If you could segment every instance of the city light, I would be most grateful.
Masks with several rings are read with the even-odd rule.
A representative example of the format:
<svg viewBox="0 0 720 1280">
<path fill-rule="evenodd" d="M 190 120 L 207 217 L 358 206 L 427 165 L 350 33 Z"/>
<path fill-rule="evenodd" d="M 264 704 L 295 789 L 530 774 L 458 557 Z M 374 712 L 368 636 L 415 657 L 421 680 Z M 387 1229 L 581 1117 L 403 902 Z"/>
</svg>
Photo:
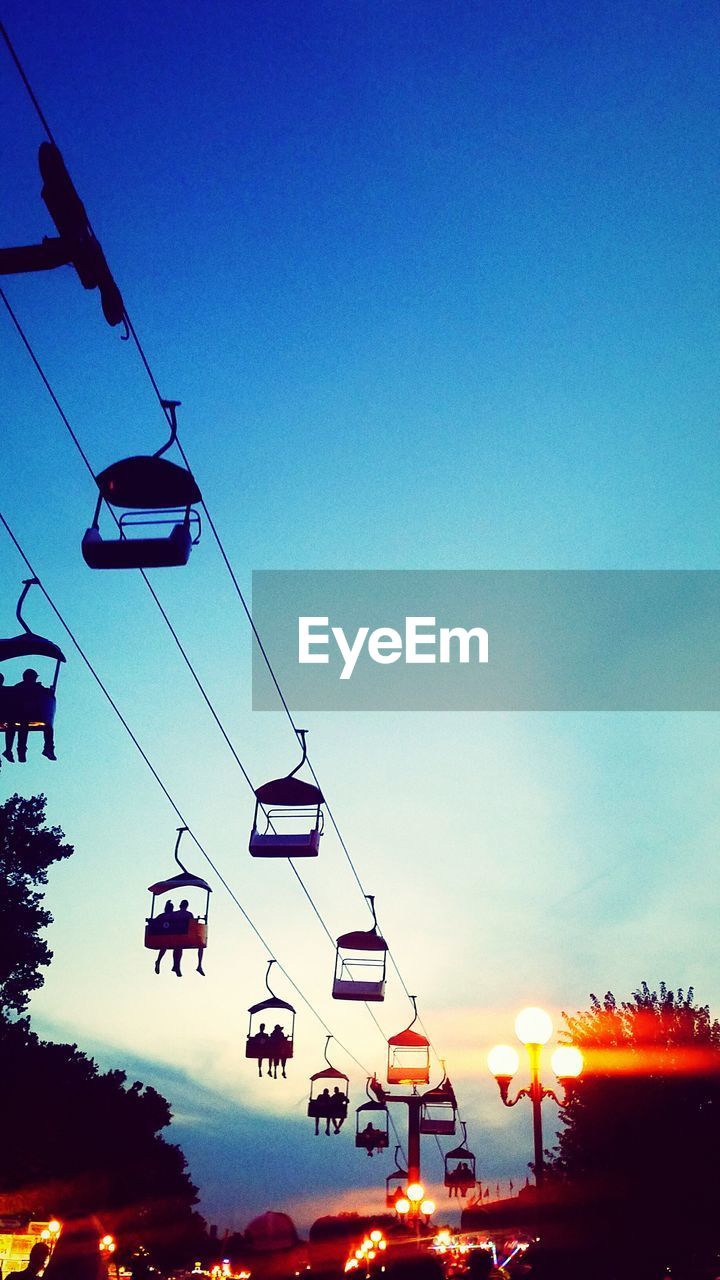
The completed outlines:
<svg viewBox="0 0 720 1280">
<path fill-rule="evenodd" d="M 519 1040 L 525 1045 L 545 1045 L 552 1036 L 553 1029 L 552 1022 L 549 1016 L 543 1009 L 536 1007 L 529 1007 L 520 1011 L 516 1018 L 515 1025 L 515 1030 Z"/>
<path fill-rule="evenodd" d="M 369 1234 L 364 1237 L 361 1244 L 352 1251 L 345 1262 L 344 1269 L 346 1273 L 360 1268 L 361 1264 L 365 1264 L 367 1275 L 367 1266 L 374 1261 L 379 1252 L 386 1249 L 387 1243 L 381 1230 L 375 1227 Z"/>
<path fill-rule="evenodd" d="M 564 1045 L 556 1048 L 551 1057 L 551 1064 L 553 1071 L 559 1080 L 571 1080 L 576 1078 L 581 1074 L 584 1064 L 583 1056 L 580 1050 L 575 1046 Z"/>
<path fill-rule="evenodd" d="M 413 1204 L 418 1203 L 424 1198 L 425 1190 L 421 1183 L 411 1183 L 408 1187 L 406 1193 L 407 1197 Z"/>
<path fill-rule="evenodd" d="M 534 1006 L 522 1009 L 515 1020 L 516 1033 L 527 1051 L 530 1073 L 529 1085 L 519 1089 L 514 1098 L 510 1097 L 511 1080 L 519 1068 L 519 1056 L 511 1046 L 497 1045 L 488 1054 L 488 1066 L 496 1080 L 503 1106 L 514 1107 L 522 1098 L 530 1101 L 533 1114 L 533 1126 L 534 1170 L 536 1185 L 541 1186 L 544 1174 L 544 1152 L 542 1136 L 542 1104 L 545 1099 L 550 1099 L 561 1108 L 568 1106 L 572 1098 L 576 1081 L 583 1069 L 583 1055 L 576 1046 L 564 1045 L 556 1048 L 552 1055 L 552 1066 L 561 1088 L 559 1092 L 545 1086 L 541 1079 L 542 1051 L 553 1033 L 552 1021 L 544 1010 Z"/>
<path fill-rule="evenodd" d="M 497 1079 L 511 1079 L 519 1069 L 519 1055 L 513 1047 L 508 1045 L 497 1045 L 488 1052 L 487 1060 L 490 1071 Z"/>
</svg>

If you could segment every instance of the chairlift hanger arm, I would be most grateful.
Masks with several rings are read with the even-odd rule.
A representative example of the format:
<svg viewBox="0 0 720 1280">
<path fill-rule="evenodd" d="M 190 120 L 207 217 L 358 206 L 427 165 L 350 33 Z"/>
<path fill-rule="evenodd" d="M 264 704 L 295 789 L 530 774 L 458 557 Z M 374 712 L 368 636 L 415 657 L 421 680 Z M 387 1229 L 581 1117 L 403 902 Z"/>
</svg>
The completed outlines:
<svg viewBox="0 0 720 1280">
<path fill-rule="evenodd" d="M 375 894 L 364 894 L 365 898 L 369 905 L 373 920 L 373 928 L 375 932 L 379 932 L 375 904 Z"/>
<path fill-rule="evenodd" d="M 177 838 L 174 853 L 174 859 L 183 873 L 187 875 L 191 874 L 180 860 L 179 855 L 179 847 L 183 834 L 189 829 L 185 826 L 177 828 Z"/>
<path fill-rule="evenodd" d="M 38 244 L 0 248 L 0 276 L 31 273 L 54 269 L 71 264 L 73 260 L 73 248 L 63 237 L 46 237 Z"/>
<path fill-rule="evenodd" d="M 153 457 L 158 458 L 162 456 L 172 445 L 176 441 L 178 428 L 176 410 L 180 406 L 182 402 L 168 399 L 161 399 L 161 405 L 168 419 L 171 430 L 170 436 L 167 442 L 153 454 Z"/>
<path fill-rule="evenodd" d="M 302 757 L 298 765 L 286 776 L 291 777 L 298 773 L 307 760 L 307 750 L 306 737 L 309 730 L 303 729 L 296 729 L 296 734 L 300 741 L 302 748 Z"/>
<path fill-rule="evenodd" d="M 19 623 L 27 634 L 32 634 L 31 628 L 27 624 L 22 616 L 22 608 L 26 597 L 32 585 L 40 585 L 39 581 L 36 577 L 32 577 L 23 581 L 23 588 L 16 607 L 16 616 Z"/>
</svg>

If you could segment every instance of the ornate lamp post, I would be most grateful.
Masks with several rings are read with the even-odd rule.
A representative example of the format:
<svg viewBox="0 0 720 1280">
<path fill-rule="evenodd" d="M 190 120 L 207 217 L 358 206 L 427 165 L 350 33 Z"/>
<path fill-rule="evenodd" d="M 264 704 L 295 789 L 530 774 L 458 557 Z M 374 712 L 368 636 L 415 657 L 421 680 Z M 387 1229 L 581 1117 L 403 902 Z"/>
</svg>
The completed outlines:
<svg viewBox="0 0 720 1280">
<path fill-rule="evenodd" d="M 411 1182 L 408 1186 L 406 1191 L 398 1196 L 395 1202 L 395 1211 L 403 1222 L 414 1223 L 416 1243 L 419 1244 L 420 1234 L 420 1223 L 421 1217 L 426 1227 L 436 1208 L 435 1202 L 426 1196 L 424 1186 L 418 1182 Z"/>
<path fill-rule="evenodd" d="M 531 1006 L 519 1012 L 515 1024 L 516 1034 L 527 1050 L 530 1068 L 530 1086 L 519 1090 L 514 1098 L 509 1097 L 510 1084 L 519 1067 L 519 1055 L 512 1046 L 502 1045 L 495 1046 L 488 1055 L 488 1065 L 497 1082 L 503 1104 L 512 1108 L 523 1098 L 528 1098 L 532 1104 L 535 1178 L 538 1187 L 542 1184 L 544 1173 L 544 1156 L 542 1130 L 542 1101 L 549 1097 L 560 1107 L 567 1105 L 571 1091 L 583 1067 L 583 1058 L 579 1049 L 573 1046 L 558 1046 L 552 1056 L 551 1065 L 564 1094 L 561 1098 L 554 1090 L 543 1086 L 540 1077 L 541 1051 L 550 1039 L 553 1029 L 550 1017 L 544 1010 Z"/>
</svg>

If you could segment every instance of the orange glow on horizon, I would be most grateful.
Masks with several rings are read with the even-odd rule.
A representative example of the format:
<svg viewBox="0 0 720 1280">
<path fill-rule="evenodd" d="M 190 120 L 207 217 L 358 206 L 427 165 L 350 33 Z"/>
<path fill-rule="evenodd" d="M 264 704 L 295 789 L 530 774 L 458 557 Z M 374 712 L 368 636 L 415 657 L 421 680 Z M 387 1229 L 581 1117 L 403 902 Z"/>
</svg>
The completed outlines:
<svg viewBox="0 0 720 1280">
<path fill-rule="evenodd" d="M 687 1075 L 720 1076 L 720 1052 L 712 1047 L 645 1045 L 636 1045 L 597 1047 L 582 1046 L 584 1065 L 581 1081 L 594 1075 L 658 1076 Z"/>
</svg>

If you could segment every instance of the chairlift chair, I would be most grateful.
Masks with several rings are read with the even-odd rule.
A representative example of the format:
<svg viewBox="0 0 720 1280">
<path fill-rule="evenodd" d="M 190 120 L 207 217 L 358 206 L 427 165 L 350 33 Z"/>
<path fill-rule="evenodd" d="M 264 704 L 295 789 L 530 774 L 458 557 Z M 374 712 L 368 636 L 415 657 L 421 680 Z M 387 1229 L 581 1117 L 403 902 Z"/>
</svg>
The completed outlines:
<svg viewBox="0 0 720 1280">
<path fill-rule="evenodd" d="M 188 469 L 162 457 L 177 437 L 176 401 L 163 401 L 163 406 L 169 415 L 171 431 L 170 439 L 153 455 L 139 455 L 119 460 L 109 466 L 96 477 L 99 493 L 92 524 L 86 531 L 82 541 L 82 554 L 87 565 L 94 569 L 144 569 L 185 565 L 200 536 L 200 516 L 192 507 L 203 500 L 196 481 Z M 123 514 L 118 517 L 119 538 L 104 539 L 98 526 L 103 501 L 111 508 L 123 508 Z M 130 531 L 149 526 L 156 528 L 172 524 L 170 534 L 160 536 L 128 536 Z"/>
<path fill-rule="evenodd" d="M 444 1158 L 444 1184 L 449 1190 L 451 1197 L 453 1192 L 463 1197 L 476 1185 L 476 1156 L 467 1148 L 467 1128 L 465 1122 L 460 1121 L 463 1132 L 463 1139 L 461 1145 L 447 1152 Z"/>
<path fill-rule="evenodd" d="M 373 895 L 365 895 L 370 905 L 374 921 L 372 930 L 349 932 L 338 937 L 332 994 L 335 999 L 377 1002 L 384 1000 L 388 946 L 378 931 Z"/>
<path fill-rule="evenodd" d="M 388 1209 L 394 1210 L 398 1199 L 403 1196 L 408 1180 L 408 1171 L 399 1164 L 400 1145 L 395 1147 L 395 1157 L 396 1166 L 386 1178 L 386 1205 Z"/>
<path fill-rule="evenodd" d="M 324 1053 L 327 1066 L 311 1076 L 307 1111 L 308 1117 L 315 1120 L 315 1132 L 319 1133 L 319 1121 L 323 1118 L 326 1122 L 326 1133 L 333 1132 L 337 1134 L 347 1116 L 349 1101 L 349 1076 L 333 1067 L 328 1058 L 327 1049 L 332 1036 L 327 1035 Z M 329 1092 L 331 1088 L 340 1090 L 340 1097 Z M 330 1127 L 331 1121 L 333 1125 L 332 1131 Z"/>
<path fill-rule="evenodd" d="M 420 1129 L 421 1134 L 453 1136 L 456 1131 L 457 1100 L 453 1088 L 442 1063 L 444 1074 L 440 1084 L 423 1094 L 421 1106 Z"/>
<path fill-rule="evenodd" d="M 249 1023 L 246 1044 L 245 1057 L 258 1061 L 258 1074 L 262 1075 L 262 1060 L 268 1060 L 268 1075 L 276 1079 L 278 1066 L 282 1063 L 282 1076 L 285 1077 L 285 1062 L 293 1057 L 294 1045 L 294 1031 L 296 1011 L 292 1005 L 276 996 L 269 984 L 269 976 L 274 960 L 269 960 L 267 968 L 265 982 L 270 997 L 249 1007 Z M 270 1011 L 274 1011 L 269 1015 L 278 1019 L 272 1031 L 267 1032 L 265 1018 Z"/>
<path fill-rule="evenodd" d="M 360 1105 L 356 1110 L 356 1127 L 355 1144 L 357 1148 L 365 1150 L 370 1157 L 376 1153 L 387 1149 L 389 1145 L 389 1115 L 387 1107 L 384 1102 L 370 1096 L 370 1080 L 368 1080 L 366 1090 L 368 1097 L 368 1101 Z"/>
<path fill-rule="evenodd" d="M 203 950 L 207 947 L 209 903 L 211 888 L 205 880 L 189 872 L 179 858 L 180 841 L 187 828 L 178 828 L 174 857 L 181 870 L 179 874 L 156 882 L 148 888 L 152 896 L 150 913 L 145 926 L 145 947 L 152 950 Z M 157 896 L 183 894 L 187 891 L 199 890 L 205 894 L 203 909 L 188 919 L 188 912 L 162 911 L 156 915 L 155 906 Z"/>
<path fill-rule="evenodd" d="M 319 843 L 323 828 L 323 795 L 319 788 L 294 776 L 307 760 L 306 730 L 297 730 L 303 753 L 300 762 L 289 775 L 268 782 L 257 788 L 255 810 L 249 845 L 250 854 L 255 857 L 313 857 L 318 855 Z M 265 824 L 263 831 L 258 828 L 259 820 Z"/>
<path fill-rule="evenodd" d="M 23 631 L 17 636 L 0 639 L 0 662 L 29 657 L 51 658 L 55 663 L 52 681 L 47 687 L 35 679 L 37 674 L 30 667 L 23 675 L 23 680 L 14 685 L 0 684 L 0 730 L 9 735 L 5 749 L 9 759 L 11 749 L 10 742 L 14 733 L 18 734 L 18 758 L 24 760 L 24 735 L 29 732 L 44 732 L 46 745 L 51 739 L 56 710 L 56 692 L 60 667 L 66 660 L 60 648 L 53 642 L 31 631 L 22 615 L 23 604 L 32 585 L 40 585 L 37 577 L 24 580 L 15 614 Z"/>
<path fill-rule="evenodd" d="M 408 1028 L 388 1039 L 387 1083 L 392 1084 L 429 1084 L 430 1064 L 430 1046 L 426 1037 L 412 1030 L 414 1024 L 418 1016 L 416 998 L 411 996 L 414 1012 L 414 1017 Z"/>
</svg>

